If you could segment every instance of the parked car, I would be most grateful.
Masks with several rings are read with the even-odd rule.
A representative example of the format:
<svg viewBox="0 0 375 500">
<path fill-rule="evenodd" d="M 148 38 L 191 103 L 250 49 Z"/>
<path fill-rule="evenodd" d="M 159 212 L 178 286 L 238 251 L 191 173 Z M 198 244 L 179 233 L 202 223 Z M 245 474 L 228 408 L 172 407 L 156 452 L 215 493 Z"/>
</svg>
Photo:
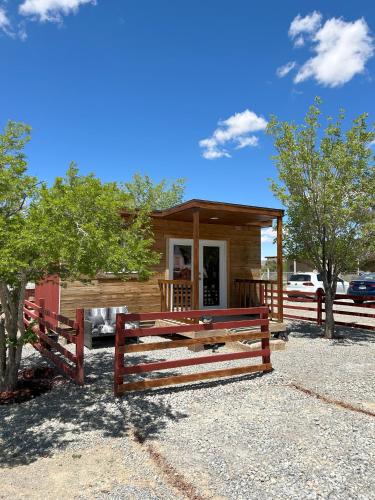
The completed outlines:
<svg viewBox="0 0 375 500">
<path fill-rule="evenodd" d="M 348 295 L 357 297 L 352 299 L 356 303 L 360 303 L 364 302 L 366 296 L 375 298 L 375 273 L 367 273 L 357 277 L 349 283 Z"/>
<path fill-rule="evenodd" d="M 324 291 L 324 285 L 322 280 L 321 275 L 313 272 L 306 272 L 302 273 L 298 273 L 291 275 L 287 284 L 286 290 L 289 292 L 310 292 L 315 293 L 315 298 L 316 298 L 318 290 Z M 336 293 L 341 294 L 346 294 L 350 284 L 339 277 L 337 284 Z M 312 297 L 309 293 L 309 295 L 299 294 L 294 293 L 287 296 L 289 297 L 304 296 Z"/>
</svg>

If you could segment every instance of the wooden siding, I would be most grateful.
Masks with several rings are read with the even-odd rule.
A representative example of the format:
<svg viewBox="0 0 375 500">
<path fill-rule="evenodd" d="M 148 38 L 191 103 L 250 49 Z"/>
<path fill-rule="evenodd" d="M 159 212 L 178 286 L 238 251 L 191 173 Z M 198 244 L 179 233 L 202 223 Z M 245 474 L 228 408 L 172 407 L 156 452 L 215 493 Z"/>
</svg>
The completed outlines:
<svg viewBox="0 0 375 500">
<path fill-rule="evenodd" d="M 139 282 L 135 280 L 123 281 L 112 278 L 99 279 L 90 284 L 84 284 L 80 282 L 71 282 L 61 289 L 60 308 L 60 313 L 73 318 L 76 308 L 84 308 L 127 305 L 130 312 L 152 312 L 160 310 L 160 293 L 158 285 L 158 279 L 168 279 L 168 238 L 192 238 L 193 232 L 193 227 L 192 223 L 154 219 L 155 250 L 161 254 L 161 260 L 155 268 L 155 274 L 146 282 Z M 233 300 L 234 294 L 234 278 L 260 278 L 261 254 L 260 228 L 255 226 L 231 226 L 215 224 L 200 224 L 200 239 L 213 240 L 227 240 L 228 294 L 228 307 L 237 307 Z"/>
</svg>

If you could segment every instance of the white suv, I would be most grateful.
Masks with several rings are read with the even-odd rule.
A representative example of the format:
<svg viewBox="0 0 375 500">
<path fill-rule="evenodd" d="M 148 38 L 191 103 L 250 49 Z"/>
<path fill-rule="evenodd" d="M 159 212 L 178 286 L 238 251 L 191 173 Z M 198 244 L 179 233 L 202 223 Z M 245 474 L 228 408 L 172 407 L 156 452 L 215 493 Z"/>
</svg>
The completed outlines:
<svg viewBox="0 0 375 500">
<path fill-rule="evenodd" d="M 287 292 L 311 292 L 316 294 L 318 290 L 324 291 L 324 285 L 322 280 L 321 275 L 314 272 L 302 272 L 291 275 L 287 283 L 287 287 L 286 288 Z M 349 286 L 349 283 L 339 278 L 337 282 L 337 286 L 336 293 L 341 294 L 346 294 Z M 296 294 L 291 294 L 290 297 L 296 296 Z"/>
</svg>

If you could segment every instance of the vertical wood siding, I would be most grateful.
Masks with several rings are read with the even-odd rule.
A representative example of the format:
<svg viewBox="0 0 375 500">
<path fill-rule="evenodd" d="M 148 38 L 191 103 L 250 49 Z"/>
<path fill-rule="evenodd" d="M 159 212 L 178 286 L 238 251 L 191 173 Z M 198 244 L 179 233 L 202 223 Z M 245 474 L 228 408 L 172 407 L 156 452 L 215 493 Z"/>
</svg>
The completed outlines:
<svg viewBox="0 0 375 500">
<path fill-rule="evenodd" d="M 60 308 L 60 313 L 74 318 L 76 308 L 106 307 L 126 305 L 130 312 L 155 312 L 160 310 L 160 293 L 158 285 L 158 279 L 168 279 L 168 238 L 193 238 L 193 223 L 161 220 L 154 219 L 155 250 L 161 254 L 161 259 L 151 279 L 146 282 L 139 282 L 133 279 L 127 281 L 111 278 L 98 279 L 89 284 L 78 282 L 66 283 L 66 287 L 61 289 Z M 231 226 L 215 224 L 200 224 L 200 239 L 213 240 L 227 240 L 228 276 L 228 307 L 236 307 L 233 281 L 236 278 L 260 279 L 261 255 L 260 228 L 255 226 Z"/>
</svg>

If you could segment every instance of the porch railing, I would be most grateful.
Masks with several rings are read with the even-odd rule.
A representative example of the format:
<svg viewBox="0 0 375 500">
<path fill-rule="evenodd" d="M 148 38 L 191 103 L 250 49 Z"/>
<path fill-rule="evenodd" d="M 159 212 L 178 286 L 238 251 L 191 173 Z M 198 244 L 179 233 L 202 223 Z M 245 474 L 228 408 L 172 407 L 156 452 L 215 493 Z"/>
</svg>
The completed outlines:
<svg viewBox="0 0 375 500">
<path fill-rule="evenodd" d="M 277 289 L 277 281 L 273 280 L 240 279 L 238 278 L 234 280 L 234 285 L 236 297 L 236 304 L 240 307 L 254 307 L 262 305 L 267 305 L 269 309 L 269 318 L 281 321 L 283 317 L 282 312 L 282 303 L 279 308 Z"/>
<path fill-rule="evenodd" d="M 159 285 L 161 302 L 161 312 L 170 311 L 187 311 L 192 310 L 193 292 L 193 282 L 185 280 L 158 280 Z"/>
</svg>

